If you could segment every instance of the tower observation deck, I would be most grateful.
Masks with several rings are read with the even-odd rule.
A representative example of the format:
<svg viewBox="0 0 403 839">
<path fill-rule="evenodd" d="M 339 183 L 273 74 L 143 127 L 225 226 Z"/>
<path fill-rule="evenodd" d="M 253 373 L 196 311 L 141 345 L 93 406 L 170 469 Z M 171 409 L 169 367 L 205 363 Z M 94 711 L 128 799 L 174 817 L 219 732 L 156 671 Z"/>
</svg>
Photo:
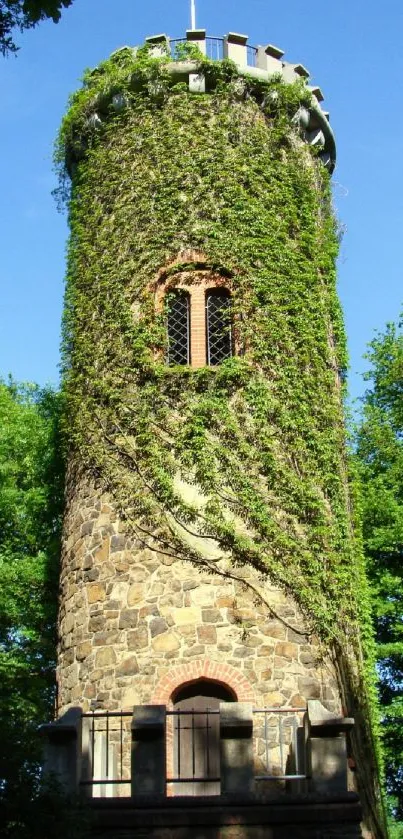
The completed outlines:
<svg viewBox="0 0 403 839">
<path fill-rule="evenodd" d="M 271 44 L 264 46 L 253 46 L 248 43 L 248 36 L 236 33 L 229 33 L 224 37 L 214 37 L 206 35 L 206 29 L 187 30 L 185 38 L 170 38 L 164 34 L 147 37 L 145 43 L 151 57 L 162 59 L 167 56 L 172 59 L 166 69 L 174 81 L 187 81 L 190 93 L 205 93 L 209 91 L 209 82 L 200 70 L 200 60 L 223 61 L 227 59 L 233 62 L 237 69 L 240 79 L 245 78 L 263 83 L 277 77 L 287 84 L 291 84 L 304 81 L 310 99 L 309 104 L 299 107 L 292 119 L 294 126 L 298 128 L 305 142 L 318 149 L 319 156 L 329 172 L 333 171 L 336 161 L 336 148 L 334 135 L 329 122 L 329 113 L 321 108 L 324 97 L 320 87 L 309 83 L 310 73 L 303 64 L 285 61 L 283 50 Z M 95 130 L 105 116 L 105 96 L 102 101 L 101 111 L 94 111 L 90 119 L 90 126 Z M 125 47 L 114 52 L 111 57 L 116 57 L 123 53 L 130 53 L 135 57 L 140 47 Z M 124 98 L 111 93 L 113 107 L 118 110 L 124 106 Z M 96 67 L 94 74 L 99 73 Z"/>
</svg>

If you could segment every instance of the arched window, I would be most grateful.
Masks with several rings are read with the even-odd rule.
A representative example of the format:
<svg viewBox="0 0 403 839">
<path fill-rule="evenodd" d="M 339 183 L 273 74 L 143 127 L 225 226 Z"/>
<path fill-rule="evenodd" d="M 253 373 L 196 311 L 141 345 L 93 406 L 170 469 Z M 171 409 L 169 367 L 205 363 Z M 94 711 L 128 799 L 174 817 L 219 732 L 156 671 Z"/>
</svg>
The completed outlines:
<svg viewBox="0 0 403 839">
<path fill-rule="evenodd" d="M 186 365 L 191 363 L 190 354 L 190 296 L 188 292 L 182 289 L 174 289 L 168 293 L 166 302 L 167 308 L 167 319 L 168 349 L 167 360 L 169 365 Z"/>
<path fill-rule="evenodd" d="M 150 287 L 155 293 L 156 312 L 160 313 L 164 311 L 167 330 L 167 349 L 165 360 L 168 365 L 190 366 L 196 370 L 207 365 L 215 367 L 239 350 L 231 293 L 232 285 L 232 273 L 223 267 L 211 266 L 202 253 L 192 250 L 181 251 L 176 261 L 160 269 L 155 283 Z"/>
<path fill-rule="evenodd" d="M 229 291 L 224 288 L 216 288 L 214 289 L 209 289 L 206 294 L 206 340 L 207 364 L 211 366 L 218 365 L 227 358 L 231 357 L 233 353 L 233 341 L 231 317 L 231 297 Z"/>
</svg>

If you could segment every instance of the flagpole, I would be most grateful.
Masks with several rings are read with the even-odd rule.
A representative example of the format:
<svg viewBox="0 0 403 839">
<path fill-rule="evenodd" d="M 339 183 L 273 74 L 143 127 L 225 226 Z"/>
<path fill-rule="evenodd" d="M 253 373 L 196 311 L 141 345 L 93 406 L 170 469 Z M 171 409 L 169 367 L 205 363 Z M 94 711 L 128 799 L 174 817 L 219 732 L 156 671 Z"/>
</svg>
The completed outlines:
<svg viewBox="0 0 403 839">
<path fill-rule="evenodd" d="M 191 0 L 191 29 L 194 30 L 196 29 L 196 15 L 195 0 Z"/>
</svg>

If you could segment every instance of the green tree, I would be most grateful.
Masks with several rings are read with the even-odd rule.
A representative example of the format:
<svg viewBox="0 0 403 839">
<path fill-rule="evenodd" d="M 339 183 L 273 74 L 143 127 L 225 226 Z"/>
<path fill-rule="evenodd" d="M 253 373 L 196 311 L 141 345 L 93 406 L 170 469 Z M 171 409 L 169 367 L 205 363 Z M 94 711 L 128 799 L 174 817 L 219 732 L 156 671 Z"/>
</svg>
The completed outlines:
<svg viewBox="0 0 403 839">
<path fill-rule="evenodd" d="M 61 18 L 61 10 L 71 5 L 72 0 L 0 0 L 0 51 L 5 55 L 11 52 L 16 52 L 18 48 L 16 46 L 13 39 L 13 30 L 18 29 L 21 31 L 34 26 L 42 20 L 50 18 L 56 23 Z"/>
<path fill-rule="evenodd" d="M 371 363 L 371 369 L 366 377 L 372 384 L 365 394 L 362 421 L 359 429 L 357 450 L 363 486 L 363 523 L 364 545 L 373 598 L 373 612 L 377 643 L 380 696 L 383 715 L 387 786 L 393 812 L 399 820 L 403 819 L 403 548 L 403 323 L 387 324 L 386 331 L 371 342 L 368 357 Z"/>
<path fill-rule="evenodd" d="M 20 809 L 21 793 L 25 801 L 22 812 L 29 810 L 29 802 L 34 800 L 37 786 L 40 746 L 37 731 L 39 724 L 51 718 L 54 695 L 55 635 L 61 514 L 63 497 L 63 467 L 59 431 L 60 397 L 51 390 L 0 382 L 0 707 L 0 803 L 5 810 L 9 836 L 32 835 L 25 832 L 21 823 L 15 824 L 16 814 Z"/>
</svg>

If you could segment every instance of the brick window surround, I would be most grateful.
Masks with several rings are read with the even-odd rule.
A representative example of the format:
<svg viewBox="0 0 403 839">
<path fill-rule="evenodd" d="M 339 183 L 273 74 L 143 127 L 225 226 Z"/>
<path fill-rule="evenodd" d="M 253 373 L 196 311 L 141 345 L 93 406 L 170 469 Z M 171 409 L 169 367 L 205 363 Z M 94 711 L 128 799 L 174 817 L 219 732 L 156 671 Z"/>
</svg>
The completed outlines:
<svg viewBox="0 0 403 839">
<path fill-rule="evenodd" d="M 206 296 L 208 291 L 221 288 L 231 292 L 230 282 L 228 277 L 211 269 L 202 254 L 192 251 L 187 251 L 179 256 L 173 264 L 166 267 L 159 272 L 157 281 L 154 287 L 156 311 L 162 312 L 164 304 L 164 298 L 169 291 L 176 290 L 184 290 L 190 295 L 190 367 L 198 369 L 207 365 L 206 305 Z"/>
</svg>

